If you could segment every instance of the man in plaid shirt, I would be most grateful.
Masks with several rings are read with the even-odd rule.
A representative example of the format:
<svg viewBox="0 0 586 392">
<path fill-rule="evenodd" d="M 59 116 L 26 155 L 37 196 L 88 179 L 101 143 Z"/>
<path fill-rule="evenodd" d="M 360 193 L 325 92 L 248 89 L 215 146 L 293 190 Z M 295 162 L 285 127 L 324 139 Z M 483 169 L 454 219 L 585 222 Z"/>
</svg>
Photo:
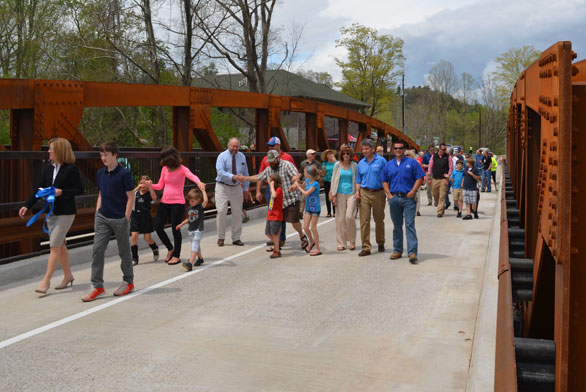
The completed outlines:
<svg viewBox="0 0 586 392">
<path fill-rule="evenodd" d="M 271 174 L 278 174 L 282 181 L 283 197 L 283 217 L 285 221 L 291 223 L 294 229 L 299 233 L 302 249 L 306 249 L 308 245 L 307 238 L 303 232 L 301 224 L 299 220 L 299 210 L 301 194 L 296 188 L 292 188 L 293 183 L 299 180 L 299 173 L 293 164 L 287 161 L 281 160 L 278 151 L 272 150 L 267 153 L 267 161 L 270 165 L 259 174 L 254 176 L 245 176 L 239 175 L 233 177 L 239 181 L 267 181 Z"/>
</svg>

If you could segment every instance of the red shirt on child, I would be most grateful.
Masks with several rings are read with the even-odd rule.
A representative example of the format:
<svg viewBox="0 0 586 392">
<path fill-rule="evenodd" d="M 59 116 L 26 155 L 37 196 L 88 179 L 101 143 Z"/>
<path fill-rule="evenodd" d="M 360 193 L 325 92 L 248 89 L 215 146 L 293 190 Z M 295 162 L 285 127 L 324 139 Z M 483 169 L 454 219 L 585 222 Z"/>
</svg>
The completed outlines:
<svg viewBox="0 0 586 392">
<path fill-rule="evenodd" d="M 272 196 L 269 204 L 269 208 L 267 216 L 267 221 L 283 221 L 283 191 L 281 187 L 275 188 L 276 196 L 273 200 Z"/>
</svg>

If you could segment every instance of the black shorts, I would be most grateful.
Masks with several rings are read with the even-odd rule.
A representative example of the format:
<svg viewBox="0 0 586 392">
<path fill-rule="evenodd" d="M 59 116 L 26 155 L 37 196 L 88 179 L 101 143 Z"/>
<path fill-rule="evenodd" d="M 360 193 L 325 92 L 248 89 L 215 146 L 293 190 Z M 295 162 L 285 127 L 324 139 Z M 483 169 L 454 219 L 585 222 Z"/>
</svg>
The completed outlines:
<svg viewBox="0 0 586 392">
<path fill-rule="evenodd" d="M 282 221 L 273 221 L 267 220 L 266 223 L 265 230 L 265 234 L 268 235 L 277 235 L 280 233 Z"/>
<path fill-rule="evenodd" d="M 154 231 L 153 226 L 152 219 L 150 214 L 142 213 L 138 213 L 133 211 L 131 215 L 130 224 L 130 232 L 137 232 L 140 234 L 149 234 Z"/>
</svg>

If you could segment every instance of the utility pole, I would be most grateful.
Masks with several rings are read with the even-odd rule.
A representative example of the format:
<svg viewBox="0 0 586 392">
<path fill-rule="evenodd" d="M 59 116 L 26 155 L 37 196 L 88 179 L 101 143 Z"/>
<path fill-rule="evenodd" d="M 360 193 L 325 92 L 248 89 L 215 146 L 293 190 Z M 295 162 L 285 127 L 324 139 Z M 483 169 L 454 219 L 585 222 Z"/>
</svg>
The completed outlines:
<svg viewBox="0 0 586 392">
<path fill-rule="evenodd" d="M 405 75 L 403 71 L 402 76 L 402 89 L 401 87 L 402 93 L 402 131 L 405 135 L 405 84 L 404 86 Z"/>
</svg>

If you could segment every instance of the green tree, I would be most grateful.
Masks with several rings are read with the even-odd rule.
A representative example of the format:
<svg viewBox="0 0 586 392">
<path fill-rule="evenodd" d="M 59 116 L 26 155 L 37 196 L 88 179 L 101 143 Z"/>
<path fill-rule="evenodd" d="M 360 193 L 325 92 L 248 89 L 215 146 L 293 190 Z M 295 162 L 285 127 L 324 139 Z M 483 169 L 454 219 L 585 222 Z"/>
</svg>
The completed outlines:
<svg viewBox="0 0 586 392">
<path fill-rule="evenodd" d="M 495 88 L 497 96 L 504 102 L 508 100 L 512 90 L 521 73 L 540 57 L 541 52 L 530 45 L 526 45 L 520 48 L 512 48 L 498 56 L 495 61 L 497 62 L 497 70 L 492 73 L 492 79 L 496 84 Z"/>
<path fill-rule="evenodd" d="M 384 110 L 382 102 L 390 102 L 396 83 L 396 79 L 403 71 L 404 64 L 403 47 L 404 42 L 402 38 L 379 34 L 377 30 L 356 23 L 349 27 L 341 29 L 342 38 L 336 41 L 336 47 L 344 47 L 347 51 L 347 60 L 336 59 L 336 63 L 342 70 L 342 81 L 337 85 L 341 87 L 342 92 L 369 104 L 370 108 L 367 114 L 375 116 Z"/>
</svg>

